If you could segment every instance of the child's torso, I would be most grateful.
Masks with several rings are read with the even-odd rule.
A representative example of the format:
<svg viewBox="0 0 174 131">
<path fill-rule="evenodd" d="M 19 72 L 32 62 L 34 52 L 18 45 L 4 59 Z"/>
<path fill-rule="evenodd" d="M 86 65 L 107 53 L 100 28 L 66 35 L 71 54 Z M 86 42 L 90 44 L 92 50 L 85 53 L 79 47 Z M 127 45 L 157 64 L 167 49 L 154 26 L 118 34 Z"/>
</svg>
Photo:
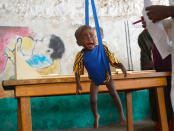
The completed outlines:
<svg viewBox="0 0 174 131">
<path fill-rule="evenodd" d="M 103 82 L 106 78 L 106 72 L 108 71 L 110 72 L 109 62 L 107 56 L 106 56 L 104 48 L 100 46 L 96 46 L 94 49 L 89 51 L 85 51 L 84 56 L 84 60 L 83 60 L 85 67 L 87 70 L 90 77 L 95 83 L 97 85 L 105 84 Z"/>
</svg>

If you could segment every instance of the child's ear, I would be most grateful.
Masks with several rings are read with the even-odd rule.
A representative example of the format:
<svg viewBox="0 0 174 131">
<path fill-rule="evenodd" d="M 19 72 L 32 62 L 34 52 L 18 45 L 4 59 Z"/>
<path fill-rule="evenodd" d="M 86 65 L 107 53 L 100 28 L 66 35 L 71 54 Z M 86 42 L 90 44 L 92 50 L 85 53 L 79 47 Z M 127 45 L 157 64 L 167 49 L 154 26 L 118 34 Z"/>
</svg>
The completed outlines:
<svg viewBox="0 0 174 131">
<path fill-rule="evenodd" d="M 79 46 L 83 46 L 82 45 L 80 41 L 76 41 Z"/>
</svg>

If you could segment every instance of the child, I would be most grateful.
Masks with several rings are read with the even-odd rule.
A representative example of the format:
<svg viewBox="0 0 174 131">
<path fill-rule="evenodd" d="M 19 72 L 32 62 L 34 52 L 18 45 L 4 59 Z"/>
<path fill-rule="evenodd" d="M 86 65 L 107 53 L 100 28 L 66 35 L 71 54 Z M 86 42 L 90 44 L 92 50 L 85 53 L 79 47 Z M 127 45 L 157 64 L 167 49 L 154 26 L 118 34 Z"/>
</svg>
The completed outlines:
<svg viewBox="0 0 174 131">
<path fill-rule="evenodd" d="M 103 85 L 105 84 L 109 91 L 109 92 L 118 108 L 119 113 L 120 117 L 120 123 L 125 123 L 125 119 L 123 111 L 121 102 L 118 94 L 115 89 L 113 81 L 111 76 L 110 69 L 111 68 L 107 69 L 106 70 L 105 65 L 110 63 L 112 66 L 120 68 L 123 72 L 125 77 L 127 75 L 126 70 L 122 64 L 117 62 L 116 58 L 113 56 L 106 46 L 100 45 L 97 44 L 94 27 L 93 29 L 92 27 L 85 25 L 83 25 L 78 28 L 75 33 L 76 41 L 77 39 L 77 44 L 84 47 L 77 55 L 75 59 L 75 61 L 73 69 L 75 73 L 76 85 L 76 94 L 78 94 L 80 89 L 81 90 L 83 89 L 82 88 L 80 84 L 80 75 L 83 74 L 84 66 L 85 66 L 88 72 L 89 76 L 91 80 L 90 89 L 90 99 L 91 109 L 93 113 L 94 117 L 94 128 L 98 128 L 99 124 L 99 118 L 100 116 L 97 111 L 97 101 L 98 87 L 99 85 Z M 104 51 L 106 55 L 107 61 L 104 62 L 101 58 L 100 49 L 98 48 L 101 48 L 104 47 Z"/>
</svg>

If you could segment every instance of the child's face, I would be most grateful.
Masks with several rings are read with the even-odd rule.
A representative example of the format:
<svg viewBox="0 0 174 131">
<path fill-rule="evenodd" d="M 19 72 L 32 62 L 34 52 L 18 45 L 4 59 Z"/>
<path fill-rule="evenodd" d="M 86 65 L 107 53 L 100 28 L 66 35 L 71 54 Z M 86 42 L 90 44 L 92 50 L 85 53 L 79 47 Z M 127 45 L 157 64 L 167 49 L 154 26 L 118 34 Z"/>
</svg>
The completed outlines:
<svg viewBox="0 0 174 131">
<path fill-rule="evenodd" d="M 97 43 L 96 42 L 96 37 L 94 33 L 94 29 L 87 28 L 85 29 L 84 29 L 79 37 L 79 40 L 77 41 L 79 45 L 83 46 L 85 49 L 92 50 L 94 49 Z"/>
</svg>

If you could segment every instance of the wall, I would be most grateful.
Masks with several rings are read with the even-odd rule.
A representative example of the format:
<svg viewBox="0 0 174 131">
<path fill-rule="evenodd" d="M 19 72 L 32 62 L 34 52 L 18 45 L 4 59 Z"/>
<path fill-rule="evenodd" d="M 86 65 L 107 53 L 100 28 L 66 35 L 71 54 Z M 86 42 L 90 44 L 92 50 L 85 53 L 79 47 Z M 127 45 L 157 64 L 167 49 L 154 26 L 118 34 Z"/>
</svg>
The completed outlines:
<svg viewBox="0 0 174 131">
<path fill-rule="evenodd" d="M 0 36 L 1 34 L 0 43 L 0 66 L 5 68 L 1 68 L 0 76 L 0 80 L 9 79 L 13 79 L 14 73 L 13 53 L 15 44 L 20 45 L 19 49 L 24 60 L 29 63 L 31 67 L 35 68 L 39 72 L 46 74 L 52 73 L 63 74 L 71 74 L 74 58 L 77 53 L 81 48 L 77 46 L 74 37 L 74 33 L 78 26 L 84 23 L 85 16 L 84 13 L 84 0 L 36 0 L 0 0 Z M 143 30 L 140 23 L 136 25 L 132 25 L 132 22 L 140 19 L 143 6 L 143 0 L 95 0 L 100 25 L 104 30 L 105 41 L 107 42 L 108 46 L 118 59 L 120 61 L 125 65 L 128 70 L 140 70 L 140 63 L 139 58 L 140 51 L 137 42 L 137 38 L 140 32 Z M 85 110 L 88 114 L 81 119 L 87 120 L 82 124 L 78 124 L 78 117 L 73 125 L 67 124 L 61 126 L 63 127 L 56 126 L 53 124 L 47 125 L 51 122 L 58 121 L 55 117 L 55 114 L 58 115 L 58 111 L 51 107 L 47 107 L 43 106 L 42 110 L 46 109 L 48 112 L 44 112 L 45 120 L 41 119 L 41 123 L 36 122 L 37 118 L 33 116 L 34 125 L 34 129 L 42 128 L 43 129 L 65 128 L 80 127 L 92 127 L 91 118 L 87 117 L 89 112 Z M 11 98 L 6 99 L 2 99 L 0 103 L 4 116 L 0 118 L 1 123 L 0 128 L 15 130 L 16 124 L 15 116 L 16 110 L 15 100 Z M 78 103 L 79 99 L 75 101 L 70 101 L 76 97 L 74 96 L 70 96 L 66 97 L 60 98 L 55 97 L 33 100 L 33 107 L 33 114 L 37 114 L 40 118 L 43 114 L 39 114 L 39 110 L 41 110 L 42 104 L 44 101 L 49 102 L 51 106 L 58 108 L 60 107 L 54 101 L 62 99 L 65 101 L 65 105 L 71 102 L 78 107 L 80 107 L 75 103 Z M 142 119 L 149 114 L 149 106 L 147 100 L 143 99 L 140 103 L 144 103 L 147 112 L 143 113 L 143 115 L 134 119 L 136 120 Z M 161 0 L 153 0 L 153 4 L 168 4 L 167 0 L 159 1 Z M 69 113 L 69 122 L 72 122 L 73 118 L 83 114 L 81 111 L 77 116 L 73 116 L 73 113 Z M 58 56 L 53 59 L 52 55 L 54 50 L 59 51 L 63 51 Z M 115 117 L 109 117 L 112 118 L 108 122 L 104 121 L 100 122 L 104 125 L 116 121 Z M 90 7 L 90 25 L 94 26 L 94 24 L 91 9 Z M 103 105 L 100 110 L 106 114 L 102 117 L 107 117 L 108 115 L 106 110 Z M 9 96 L 14 95 L 4 93 L 1 86 L 0 91 L 0 96 L 4 95 Z M 110 100 L 107 95 L 100 95 L 101 99 L 105 98 L 108 102 Z M 88 96 L 81 96 L 84 101 L 88 103 Z M 140 99 L 138 93 L 135 96 L 135 103 L 139 101 L 136 99 Z M 138 111 L 136 112 L 138 116 L 142 108 L 137 107 Z M 9 114 L 11 119 L 7 119 L 7 109 L 10 113 Z M 141 94 L 148 96 L 148 91 L 145 91 Z M 120 97 L 124 103 L 124 95 Z M 115 109 L 114 105 L 111 105 L 111 110 Z M 64 120 L 64 116 L 60 116 L 60 120 Z M 89 105 L 84 105 L 82 100 L 81 101 L 82 105 L 89 107 Z M 31 62 L 35 61 L 35 65 L 30 64 Z M 26 34 L 21 33 L 24 29 Z M 51 110 L 52 110 L 51 114 L 47 113 Z M 66 107 L 61 110 L 67 110 Z M 52 43 L 51 40 L 57 41 Z M 75 108 L 72 105 L 71 109 Z M 47 123 L 46 126 L 42 123 Z M 19 40 L 22 40 L 21 44 Z M 38 103 L 41 106 L 37 106 Z M 34 107 L 37 108 L 35 111 Z"/>
<path fill-rule="evenodd" d="M 92 113 L 90 109 L 89 100 L 89 95 L 81 95 L 77 96 L 66 96 L 44 97 L 31 99 L 32 126 L 33 130 L 49 130 L 79 128 L 93 128 L 93 117 Z M 1 105 L 0 110 L 1 114 L 0 119 L 0 129 L 4 131 L 17 131 L 17 100 L 13 99 L 6 98 L 4 99 L 0 99 L 0 103 Z M 98 111 L 100 115 L 100 127 L 119 122 L 119 117 L 118 112 L 111 98 L 108 94 L 98 94 Z M 148 116 L 150 111 L 149 107 L 149 103 L 148 99 L 141 99 L 144 98 L 148 98 L 148 91 L 143 91 L 145 92 L 133 93 L 133 112 L 134 116 L 133 117 L 134 121 L 142 120 Z M 125 98 L 124 93 L 120 93 L 121 100 L 123 104 L 124 112 L 126 112 L 125 102 Z"/>
<path fill-rule="evenodd" d="M 60 60 L 60 74 L 68 74 L 72 73 L 72 67 L 75 54 L 81 49 L 75 44 L 74 32 L 80 24 L 84 24 L 84 0 L 54 0 L 51 2 L 47 0 L 38 0 L 37 2 L 33 0 L 24 0 L 20 1 L 12 0 L 0 1 L 0 8 L 1 12 L 0 17 L 0 26 L 27 27 L 32 31 L 32 36 L 34 40 L 41 40 L 46 36 L 54 34 L 62 39 L 65 46 L 65 52 L 63 56 Z M 140 70 L 139 63 L 139 48 L 137 44 L 137 38 L 138 34 L 143 30 L 139 27 L 140 25 L 133 26 L 132 23 L 133 22 L 140 19 L 141 14 L 143 6 L 143 0 L 138 1 L 134 0 L 128 1 L 130 0 L 116 0 L 118 1 L 110 0 L 101 0 L 96 2 L 100 25 L 104 29 L 105 39 L 107 42 L 109 47 L 115 54 L 122 63 L 128 68 L 128 61 L 126 44 L 130 43 L 131 47 L 130 48 L 132 55 L 133 70 Z M 95 25 L 93 23 L 92 12 L 90 12 L 90 21 L 91 25 Z M 166 4 L 166 1 L 153 0 L 157 3 Z M 128 28 L 127 35 L 125 29 Z M 128 40 L 126 43 L 126 35 Z M 1 79 L 3 74 L 1 73 Z"/>
<path fill-rule="evenodd" d="M 169 4 L 174 5 L 174 0 L 169 0 Z"/>
</svg>

